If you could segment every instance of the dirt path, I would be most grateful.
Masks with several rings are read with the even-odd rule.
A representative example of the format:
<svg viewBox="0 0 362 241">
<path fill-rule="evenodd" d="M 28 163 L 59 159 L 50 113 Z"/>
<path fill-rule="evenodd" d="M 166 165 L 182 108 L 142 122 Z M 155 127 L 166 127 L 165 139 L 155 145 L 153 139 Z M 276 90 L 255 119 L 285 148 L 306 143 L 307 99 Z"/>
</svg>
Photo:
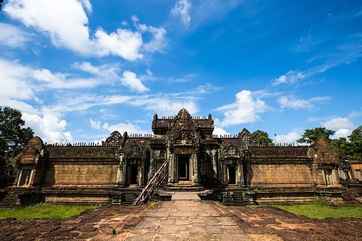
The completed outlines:
<svg viewBox="0 0 362 241">
<path fill-rule="evenodd" d="M 201 202 L 196 194 L 191 192 L 185 193 L 176 192 L 173 196 L 173 201 L 161 203 L 158 208 L 146 210 L 142 215 L 143 219 L 138 225 L 129 230 L 127 241 L 139 241 L 158 240 L 171 241 L 175 240 L 196 241 L 220 240 L 231 241 L 238 241 L 249 240 L 245 234 L 238 225 L 238 220 L 233 216 L 225 212 L 214 204 L 214 202 Z"/>
<path fill-rule="evenodd" d="M 216 202 L 200 201 L 195 193 L 175 193 L 172 201 L 159 203 L 145 208 L 126 206 L 110 206 L 87 212 L 78 217 L 62 221 L 56 220 L 39 220 L 21 221 L 13 219 L 0 220 L 0 241 L 21 240 L 87 240 L 91 241 L 106 240 L 134 241 L 163 240 L 171 241 L 176 240 L 199 241 L 208 240 L 219 241 L 224 240 L 231 241 L 235 240 L 268 241 L 362 241 L 362 219 L 330 219 L 321 221 L 298 217 L 294 215 L 274 208 L 250 207 L 227 207 Z"/>
</svg>

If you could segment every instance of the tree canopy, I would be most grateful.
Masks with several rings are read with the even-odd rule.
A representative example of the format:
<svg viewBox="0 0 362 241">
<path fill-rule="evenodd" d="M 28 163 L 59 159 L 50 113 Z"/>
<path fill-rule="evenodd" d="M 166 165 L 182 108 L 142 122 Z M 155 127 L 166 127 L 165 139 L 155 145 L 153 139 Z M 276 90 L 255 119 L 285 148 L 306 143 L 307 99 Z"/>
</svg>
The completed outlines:
<svg viewBox="0 0 362 241">
<path fill-rule="evenodd" d="M 362 126 L 360 126 L 352 132 L 353 133 L 349 136 L 350 144 L 350 152 L 348 153 L 351 158 L 353 159 L 357 159 L 362 160 Z"/>
<path fill-rule="evenodd" d="M 257 130 L 251 134 L 250 137 L 251 142 L 258 145 L 272 145 L 273 143 L 272 139 L 270 139 L 268 133 L 264 131 L 258 130 Z"/>
<path fill-rule="evenodd" d="M 25 122 L 22 118 L 22 114 L 18 111 L 9 107 L 0 107 L 0 170 L 4 171 L 0 175 L 4 177 L 5 174 L 11 172 L 12 168 L 14 165 L 14 158 L 24 147 L 29 140 L 29 139 L 33 137 L 33 132 L 31 128 L 25 126 Z"/>
<path fill-rule="evenodd" d="M 320 128 L 306 129 L 302 137 L 298 140 L 296 141 L 299 143 L 312 143 L 321 138 L 331 139 L 329 138 L 333 135 L 334 135 L 335 132 L 331 130 L 325 128 L 319 127 Z"/>
</svg>

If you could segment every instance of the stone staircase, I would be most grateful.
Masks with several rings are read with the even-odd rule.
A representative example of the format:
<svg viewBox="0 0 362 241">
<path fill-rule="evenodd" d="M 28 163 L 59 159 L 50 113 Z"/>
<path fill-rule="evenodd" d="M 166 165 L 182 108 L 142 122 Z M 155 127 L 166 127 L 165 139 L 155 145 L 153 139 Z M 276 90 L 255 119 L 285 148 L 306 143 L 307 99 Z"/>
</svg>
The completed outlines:
<svg viewBox="0 0 362 241">
<path fill-rule="evenodd" d="M 165 189 L 163 190 L 170 192 L 199 192 L 204 190 L 204 187 L 200 185 L 196 185 L 194 184 L 190 181 L 180 181 L 177 183 L 173 184 L 169 184 L 163 188 Z"/>
<path fill-rule="evenodd" d="M 3 208 L 16 206 L 18 199 L 18 197 L 16 193 L 11 191 L 5 190 L 0 190 L 0 207 Z"/>
<path fill-rule="evenodd" d="M 167 179 L 168 175 L 168 161 L 166 160 L 156 172 L 147 184 L 143 189 L 139 195 L 132 204 L 136 205 L 140 205 L 146 202 L 151 198 L 152 194 L 158 190 L 160 186 L 164 184 L 164 183 Z"/>
</svg>

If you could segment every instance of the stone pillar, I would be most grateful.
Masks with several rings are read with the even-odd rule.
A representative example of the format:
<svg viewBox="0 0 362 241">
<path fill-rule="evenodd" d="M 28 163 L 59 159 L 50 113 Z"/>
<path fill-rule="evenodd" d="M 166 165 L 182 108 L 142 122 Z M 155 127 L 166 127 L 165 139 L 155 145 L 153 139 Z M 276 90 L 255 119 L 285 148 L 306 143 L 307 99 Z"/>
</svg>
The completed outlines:
<svg viewBox="0 0 362 241">
<path fill-rule="evenodd" d="M 236 183 L 237 185 L 241 185 L 242 181 L 241 183 L 242 173 L 242 164 L 241 166 L 240 161 L 237 161 L 236 166 Z"/>
<path fill-rule="evenodd" d="M 140 161 L 140 165 L 137 165 L 137 185 L 139 186 L 143 186 L 143 178 L 144 166 L 142 165 L 142 161 Z"/>
<path fill-rule="evenodd" d="M 168 150 L 168 154 L 167 156 L 169 163 L 169 170 L 168 174 L 169 174 L 168 178 L 168 182 L 170 183 L 174 183 L 175 181 L 175 172 L 174 174 L 175 168 L 175 155 L 171 153 Z"/>
<path fill-rule="evenodd" d="M 151 179 L 154 174 L 154 173 L 157 168 L 155 166 L 156 164 L 153 158 L 153 151 L 150 151 L 150 162 L 149 171 L 147 175 L 148 175 L 148 182 Z"/>
<path fill-rule="evenodd" d="M 217 152 L 214 148 L 211 152 L 212 161 L 212 165 L 214 174 L 214 177 L 217 178 L 218 176 L 217 165 L 216 160 L 216 156 Z"/>
<path fill-rule="evenodd" d="M 193 173 L 192 177 L 192 181 L 194 184 L 198 184 L 199 183 L 198 172 L 198 160 L 197 153 L 193 153 L 191 156 L 191 161 L 193 169 L 192 173 Z"/>
<path fill-rule="evenodd" d="M 117 177 L 118 185 L 123 186 L 125 186 L 126 182 L 126 166 L 124 158 L 123 153 L 119 155 L 119 164 L 117 172 Z"/>
<path fill-rule="evenodd" d="M 228 184 L 228 179 L 229 181 L 228 174 L 228 169 L 226 165 L 224 164 L 222 164 L 223 174 L 223 182 L 224 184 Z"/>
<path fill-rule="evenodd" d="M 35 168 L 33 167 L 31 170 L 31 171 L 28 183 L 27 182 L 27 186 L 28 186 L 30 187 L 35 185 L 35 181 L 36 173 L 37 172 Z"/>
</svg>

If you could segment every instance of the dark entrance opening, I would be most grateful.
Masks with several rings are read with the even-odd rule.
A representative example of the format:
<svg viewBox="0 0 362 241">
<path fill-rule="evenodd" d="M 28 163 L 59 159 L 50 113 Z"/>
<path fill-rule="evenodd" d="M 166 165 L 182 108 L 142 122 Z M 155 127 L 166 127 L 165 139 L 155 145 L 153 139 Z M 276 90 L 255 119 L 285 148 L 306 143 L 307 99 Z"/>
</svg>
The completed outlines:
<svg viewBox="0 0 362 241">
<path fill-rule="evenodd" d="M 192 155 L 178 155 L 178 176 L 179 180 L 189 180 L 189 166 L 190 156 Z"/>
<path fill-rule="evenodd" d="M 138 169 L 136 164 L 132 164 L 129 166 L 128 179 L 128 183 L 129 185 L 133 184 L 137 184 L 137 179 Z"/>
<path fill-rule="evenodd" d="M 228 184 L 236 184 L 236 173 L 235 166 L 229 166 L 228 169 L 228 173 L 229 177 Z"/>
</svg>

